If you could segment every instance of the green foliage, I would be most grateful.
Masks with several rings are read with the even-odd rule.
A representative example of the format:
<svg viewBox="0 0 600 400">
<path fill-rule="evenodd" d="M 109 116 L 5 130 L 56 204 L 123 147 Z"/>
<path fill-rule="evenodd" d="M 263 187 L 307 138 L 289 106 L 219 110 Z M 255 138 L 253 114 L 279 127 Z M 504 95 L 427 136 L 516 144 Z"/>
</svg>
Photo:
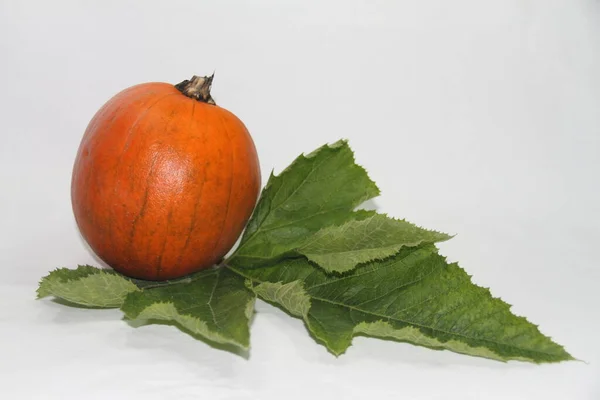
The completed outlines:
<svg viewBox="0 0 600 400">
<path fill-rule="evenodd" d="M 81 266 L 75 270 L 57 269 L 40 281 L 38 297 L 54 296 L 86 307 L 119 307 L 132 320 L 172 322 L 188 332 L 218 343 L 231 345 L 244 349 L 249 348 L 249 326 L 256 296 L 281 307 L 293 316 L 303 319 L 314 338 L 335 355 L 344 353 L 356 335 L 386 338 L 418 345 L 504 361 L 517 360 L 539 363 L 573 359 L 568 353 L 524 318 L 511 313 L 509 305 L 470 281 L 470 277 L 456 264 L 449 264 L 439 255 L 434 243 L 450 239 L 449 235 L 424 229 L 410 223 L 370 211 L 356 211 L 357 206 L 380 193 L 363 168 L 354 162 L 354 155 L 344 140 L 299 157 L 278 176 L 271 175 L 237 249 L 220 267 L 203 271 L 174 281 L 152 282 L 130 279 L 113 271 Z"/>
<path fill-rule="evenodd" d="M 137 286 L 128 279 L 111 270 L 100 269 L 85 265 L 73 270 L 64 268 L 56 269 L 42 279 L 37 290 L 38 298 L 54 296 L 75 304 L 87 307 L 108 308 L 119 308 L 128 294 L 139 290 Z"/>
<path fill-rule="evenodd" d="M 456 264 L 448 264 L 433 246 L 404 248 L 394 256 L 385 260 L 372 262 L 341 276 L 328 274 L 301 258 L 286 260 L 269 267 L 236 271 L 253 282 L 256 294 L 269 302 L 277 303 L 293 315 L 303 318 L 312 334 L 334 354 L 341 354 L 350 346 L 353 336 L 360 334 L 394 339 L 435 348 L 443 348 L 466 354 L 504 360 L 516 359 L 537 362 L 554 362 L 571 358 L 561 346 L 554 343 L 524 318 L 513 315 L 508 304 L 491 296 L 489 291 L 472 283 L 469 276 Z M 276 288 L 265 292 L 264 285 Z"/>
<path fill-rule="evenodd" d="M 403 247 L 411 247 L 426 243 L 433 243 L 450 239 L 449 235 L 420 228 L 406 221 L 393 219 L 381 214 L 372 214 L 366 218 L 358 220 L 351 220 L 339 226 L 329 226 L 318 231 L 297 249 L 297 252 L 303 255 L 329 272 L 346 272 L 360 264 L 375 260 L 382 260 L 397 253 Z"/>
<path fill-rule="evenodd" d="M 218 343 L 235 345 L 243 349 L 249 349 L 249 322 L 253 311 L 255 296 L 245 285 L 244 280 L 237 275 L 223 268 L 209 270 L 196 274 L 191 281 L 132 292 L 127 296 L 121 309 L 131 320 L 160 320 L 174 322 L 187 331 Z"/>
<path fill-rule="evenodd" d="M 370 180 L 365 170 L 354 162 L 353 154 L 346 141 L 340 141 L 332 145 L 325 145 L 306 156 L 302 154 L 278 176 L 271 176 L 261 195 L 260 200 L 248 224 L 239 246 L 233 256 L 228 260 L 229 264 L 245 267 L 261 266 L 267 262 L 280 259 L 300 246 L 313 234 L 326 226 L 344 223 L 350 218 L 350 213 L 363 202 L 378 195 L 379 191 L 374 182 Z"/>
</svg>

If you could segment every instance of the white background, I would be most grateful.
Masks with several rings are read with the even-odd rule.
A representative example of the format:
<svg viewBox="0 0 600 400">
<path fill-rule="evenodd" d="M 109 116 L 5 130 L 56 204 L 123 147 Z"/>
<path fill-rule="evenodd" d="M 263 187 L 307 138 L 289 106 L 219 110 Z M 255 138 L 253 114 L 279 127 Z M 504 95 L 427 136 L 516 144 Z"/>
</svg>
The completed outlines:
<svg viewBox="0 0 600 400">
<path fill-rule="evenodd" d="M 600 399 L 599 289 L 600 193 L 600 4 L 597 0 L 241 1 L 5 1 L 0 2 L 0 227 L 0 397 L 8 399 L 352 399 L 381 398 L 422 399 Z M 525 315 L 582 361 L 539 366 L 516 362 L 502 363 L 376 339 L 358 338 L 346 354 L 336 359 L 309 337 L 302 323 L 261 302 L 252 329 L 250 359 L 214 349 L 168 326 L 130 327 L 116 310 L 94 311 L 65 307 L 50 300 L 33 301 L 37 280 L 55 267 L 95 262 L 80 239 L 70 208 L 70 173 L 77 147 L 89 119 L 106 100 L 125 87 L 147 81 L 178 82 L 193 75 L 216 72 L 213 94 L 219 104 L 237 114 L 248 126 L 257 145 L 265 181 L 272 167 L 278 172 L 300 153 L 344 137 L 349 139 L 359 161 L 383 190 L 376 203 L 381 211 L 457 235 L 441 249 L 474 276 L 474 280 L 513 305 L 514 313 Z"/>
</svg>

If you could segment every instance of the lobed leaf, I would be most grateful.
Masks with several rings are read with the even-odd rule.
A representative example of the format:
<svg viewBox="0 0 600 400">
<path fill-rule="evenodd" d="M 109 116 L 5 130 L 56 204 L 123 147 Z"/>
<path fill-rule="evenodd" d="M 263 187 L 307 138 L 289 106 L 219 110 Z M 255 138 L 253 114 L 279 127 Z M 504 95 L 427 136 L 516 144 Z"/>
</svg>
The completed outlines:
<svg viewBox="0 0 600 400">
<path fill-rule="evenodd" d="M 169 284 L 130 293 L 121 308 L 128 318 L 135 320 L 158 320 L 174 322 L 192 334 L 199 335 L 216 343 L 229 344 L 245 349 L 249 349 L 249 324 L 254 307 L 255 295 L 246 287 L 244 278 L 223 268 L 202 271 L 194 275 L 192 280 L 183 281 L 177 284 Z"/>
<path fill-rule="evenodd" d="M 301 155 L 278 176 L 272 174 L 263 191 L 238 248 L 228 261 L 229 264 L 245 268 L 263 265 L 268 262 L 282 258 L 304 243 L 310 236 L 325 226 L 344 223 L 349 218 L 349 214 L 361 203 L 379 194 L 379 190 L 363 168 L 355 163 L 353 153 L 346 141 L 340 141 L 330 145 L 326 145 L 305 156 Z"/>
<path fill-rule="evenodd" d="M 351 345 L 352 338 L 358 334 L 396 339 L 419 345 L 500 360 L 522 360 L 540 363 L 573 359 L 561 346 L 555 343 L 524 318 L 511 314 L 509 305 L 499 299 L 492 297 L 489 291 L 472 283 L 469 276 L 456 264 L 449 264 L 438 254 L 433 246 L 422 246 L 415 248 L 404 248 L 396 255 L 383 261 L 377 261 L 359 267 L 342 276 L 329 275 L 303 258 L 284 260 L 273 266 L 254 269 L 233 269 L 252 281 L 258 295 L 268 301 L 276 302 L 292 314 L 303 318 L 312 334 L 334 354 L 339 355 Z M 279 285 L 280 289 L 291 283 L 295 289 L 294 298 L 299 299 L 300 306 L 288 296 L 266 296 L 261 287 L 267 283 Z"/>
</svg>

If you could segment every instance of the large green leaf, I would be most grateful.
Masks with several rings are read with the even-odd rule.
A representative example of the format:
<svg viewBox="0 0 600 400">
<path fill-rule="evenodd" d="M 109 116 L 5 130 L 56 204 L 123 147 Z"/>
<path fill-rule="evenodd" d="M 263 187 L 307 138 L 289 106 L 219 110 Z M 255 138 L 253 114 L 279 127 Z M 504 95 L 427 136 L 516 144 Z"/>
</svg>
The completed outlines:
<svg viewBox="0 0 600 400">
<path fill-rule="evenodd" d="M 53 296 L 66 300 L 72 303 L 88 307 L 117 308 L 121 306 L 128 293 L 139 291 L 138 287 L 130 280 L 112 270 L 102 269 L 84 265 L 74 269 L 60 268 L 53 271 L 41 280 L 37 293 L 38 298 Z"/>
<path fill-rule="evenodd" d="M 326 145 L 305 156 L 301 155 L 278 176 L 272 175 L 262 193 L 259 201 L 238 248 L 228 261 L 229 264 L 245 268 L 256 266 L 281 258 L 301 245 L 314 233 L 326 226 L 340 224 L 347 221 L 352 210 L 365 201 L 380 194 L 377 186 L 369 178 L 365 170 L 354 162 L 353 153 L 346 141 L 339 141 L 332 145 Z"/>
<path fill-rule="evenodd" d="M 438 254 L 432 245 L 414 248 L 405 248 L 393 257 L 361 266 L 342 276 L 329 275 L 303 258 L 284 260 L 273 266 L 254 269 L 232 269 L 251 280 L 253 288 L 258 295 L 268 301 L 277 303 L 293 315 L 301 316 L 314 336 L 336 355 L 343 353 L 350 346 L 353 336 L 359 334 L 389 338 L 424 346 L 501 360 L 524 360 L 536 362 L 552 362 L 573 359 L 563 348 L 541 333 L 536 326 L 510 312 L 510 306 L 501 300 L 491 296 L 489 291 L 472 283 L 469 276 L 455 264 L 449 264 Z"/>
<path fill-rule="evenodd" d="M 130 293 L 126 298 L 121 310 L 132 320 L 160 320 L 174 322 L 188 331 L 217 343 L 230 344 L 245 349 L 249 349 L 249 322 L 254 309 L 255 295 L 246 287 L 244 278 L 223 268 L 203 271 L 194 275 L 192 279 L 170 284 L 162 285 Z"/>
<path fill-rule="evenodd" d="M 317 264 L 329 272 L 345 272 L 354 268 L 359 264 L 375 260 L 380 260 L 395 254 L 403 247 L 411 247 L 426 243 L 433 243 L 450 239 L 450 235 L 421 228 L 404 220 L 398 220 L 379 214 L 373 213 L 365 217 L 350 220 L 339 226 L 328 226 L 318 231 L 299 247 L 295 250 Z"/>
</svg>

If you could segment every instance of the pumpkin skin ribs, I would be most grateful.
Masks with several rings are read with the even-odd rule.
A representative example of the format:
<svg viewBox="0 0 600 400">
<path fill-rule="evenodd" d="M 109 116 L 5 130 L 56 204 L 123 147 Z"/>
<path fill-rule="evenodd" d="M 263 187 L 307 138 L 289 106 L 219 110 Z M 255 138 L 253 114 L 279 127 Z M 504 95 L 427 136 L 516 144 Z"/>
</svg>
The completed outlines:
<svg viewBox="0 0 600 400">
<path fill-rule="evenodd" d="M 79 147 L 72 174 L 71 197 L 75 218 L 81 234 L 95 253 L 112 268 L 126 276 L 148 280 L 165 280 L 177 278 L 210 267 L 219 261 L 232 248 L 247 222 L 256 204 L 261 184 L 260 166 L 254 143 L 243 122 L 227 110 L 215 104 L 210 94 L 212 77 L 194 77 L 177 85 L 156 82 L 139 84 L 121 91 L 102 106 L 89 123 Z"/>
</svg>

